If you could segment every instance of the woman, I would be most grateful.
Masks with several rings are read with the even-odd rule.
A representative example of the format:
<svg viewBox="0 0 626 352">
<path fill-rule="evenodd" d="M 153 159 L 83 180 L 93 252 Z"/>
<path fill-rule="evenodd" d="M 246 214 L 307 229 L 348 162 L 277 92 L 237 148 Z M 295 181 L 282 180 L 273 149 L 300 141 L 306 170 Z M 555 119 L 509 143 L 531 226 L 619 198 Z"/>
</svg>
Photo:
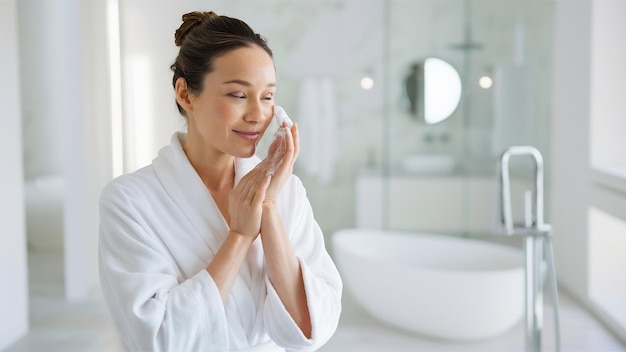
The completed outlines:
<svg viewBox="0 0 626 352">
<path fill-rule="evenodd" d="M 323 235 L 315 220 L 301 181 L 291 173 L 298 153 L 298 128 L 283 125 L 284 137 L 274 141 L 265 161 L 255 156 L 256 145 L 273 118 L 276 81 L 271 51 L 263 38 L 242 21 L 210 12 L 193 12 L 183 16 L 183 23 L 174 36 L 180 51 L 172 68 L 177 107 L 187 121 L 187 133 L 175 133 L 169 146 L 164 147 L 149 166 L 115 179 L 102 192 L 100 202 L 100 278 L 105 298 L 121 336 L 131 350 L 198 351 L 254 351 L 315 350 L 325 343 L 335 331 L 341 310 L 342 281 L 324 246 Z"/>
</svg>

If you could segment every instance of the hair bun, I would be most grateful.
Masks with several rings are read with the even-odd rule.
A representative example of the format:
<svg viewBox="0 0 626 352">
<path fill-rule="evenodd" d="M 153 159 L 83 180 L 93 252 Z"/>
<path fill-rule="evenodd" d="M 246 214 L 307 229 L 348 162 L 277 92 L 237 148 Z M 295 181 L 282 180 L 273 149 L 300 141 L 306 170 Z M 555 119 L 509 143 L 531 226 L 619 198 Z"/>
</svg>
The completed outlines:
<svg viewBox="0 0 626 352">
<path fill-rule="evenodd" d="M 180 47 L 183 41 L 183 40 L 193 27 L 207 19 L 210 19 L 218 16 L 214 11 L 207 12 L 195 11 L 183 15 L 182 18 L 183 23 L 181 25 L 175 32 L 175 44 Z"/>
</svg>

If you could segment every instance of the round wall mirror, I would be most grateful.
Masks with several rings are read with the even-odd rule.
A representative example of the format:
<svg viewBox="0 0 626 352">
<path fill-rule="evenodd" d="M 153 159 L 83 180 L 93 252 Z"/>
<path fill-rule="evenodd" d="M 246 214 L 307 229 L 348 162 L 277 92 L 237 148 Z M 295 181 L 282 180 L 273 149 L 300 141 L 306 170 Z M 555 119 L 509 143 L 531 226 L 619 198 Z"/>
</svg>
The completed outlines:
<svg viewBox="0 0 626 352">
<path fill-rule="evenodd" d="M 461 80 L 459 75 L 455 68 L 445 61 L 437 58 L 426 58 L 426 59 L 412 64 L 405 80 L 405 88 L 409 104 L 409 111 L 415 118 L 428 124 L 434 124 L 443 121 L 452 115 L 459 103 L 461 96 Z"/>
</svg>

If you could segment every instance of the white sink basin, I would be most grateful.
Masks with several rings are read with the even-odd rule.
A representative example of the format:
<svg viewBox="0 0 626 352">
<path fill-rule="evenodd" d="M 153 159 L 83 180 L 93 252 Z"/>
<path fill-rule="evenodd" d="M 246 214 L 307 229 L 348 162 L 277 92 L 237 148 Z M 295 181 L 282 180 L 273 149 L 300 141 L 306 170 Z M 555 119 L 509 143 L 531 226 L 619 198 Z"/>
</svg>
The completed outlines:
<svg viewBox="0 0 626 352">
<path fill-rule="evenodd" d="M 402 167 L 404 171 L 414 174 L 449 174 L 455 169 L 456 162 L 453 156 L 444 154 L 414 154 L 405 156 L 402 160 Z"/>
</svg>

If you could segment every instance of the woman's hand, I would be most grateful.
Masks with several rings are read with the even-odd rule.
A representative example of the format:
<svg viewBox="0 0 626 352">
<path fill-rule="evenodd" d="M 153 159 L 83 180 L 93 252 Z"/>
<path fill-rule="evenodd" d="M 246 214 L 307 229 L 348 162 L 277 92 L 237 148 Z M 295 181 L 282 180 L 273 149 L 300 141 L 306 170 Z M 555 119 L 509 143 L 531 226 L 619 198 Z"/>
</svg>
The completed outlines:
<svg viewBox="0 0 626 352">
<path fill-rule="evenodd" d="M 270 183 L 265 195 L 265 202 L 275 202 L 277 197 L 285 182 L 292 173 L 294 164 L 297 158 L 299 151 L 299 137 L 297 125 L 293 124 L 289 129 L 284 122 L 283 126 L 285 132 L 283 137 L 279 137 L 274 140 L 270 146 L 267 157 L 259 166 L 259 168 L 273 171 L 273 175 Z"/>
<path fill-rule="evenodd" d="M 307 338 L 311 338 L 312 331 L 310 314 L 307 303 L 307 294 L 305 290 L 304 281 L 301 268 L 286 228 L 276 203 L 276 199 L 285 182 L 290 177 L 299 150 L 298 127 L 294 124 L 290 129 L 285 129 L 283 134 L 276 139 L 270 148 L 267 157 L 262 163 L 272 166 L 277 159 L 280 163 L 276 167 L 268 170 L 275 172 L 268 187 L 263 205 L 263 212 L 261 230 L 262 243 L 265 262 L 265 268 L 268 278 L 289 314 Z"/>
<path fill-rule="evenodd" d="M 266 192 L 270 183 L 271 176 L 259 168 L 255 168 L 243 177 L 233 190 L 229 194 L 229 205 L 230 227 L 231 231 L 237 233 L 255 238 L 260 232 L 262 212 L 262 204 L 266 196 Z"/>
</svg>

